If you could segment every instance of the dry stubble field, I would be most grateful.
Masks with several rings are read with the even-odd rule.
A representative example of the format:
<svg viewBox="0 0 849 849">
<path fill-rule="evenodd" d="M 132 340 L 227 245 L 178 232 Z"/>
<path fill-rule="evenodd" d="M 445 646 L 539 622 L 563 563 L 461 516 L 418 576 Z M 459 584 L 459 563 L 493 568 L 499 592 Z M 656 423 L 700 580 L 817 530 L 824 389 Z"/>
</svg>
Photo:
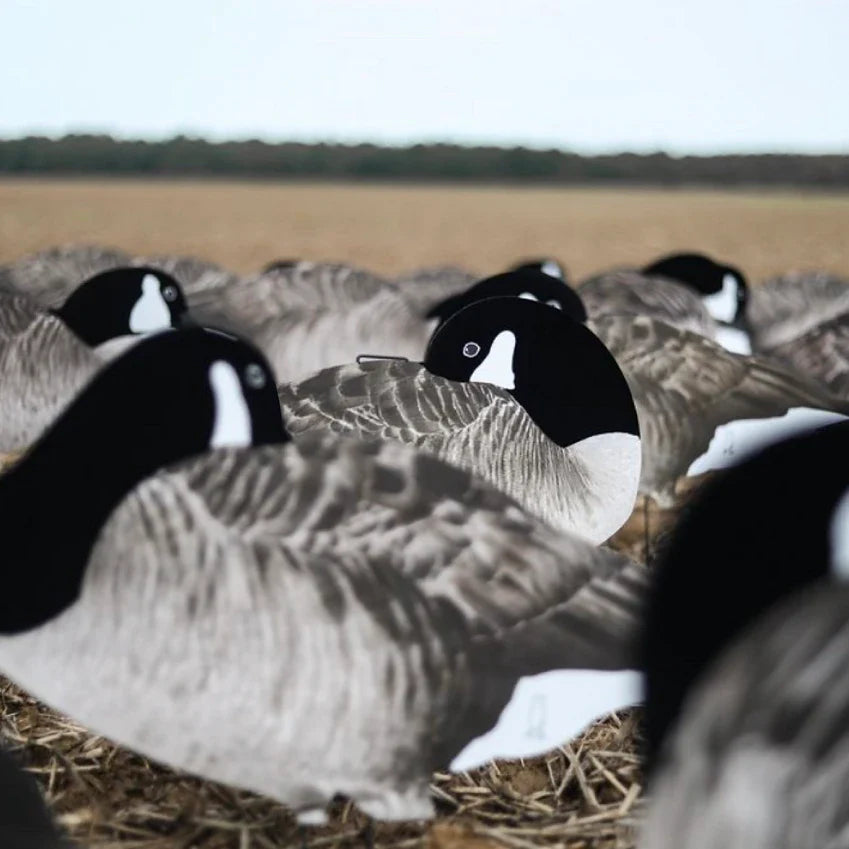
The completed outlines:
<svg viewBox="0 0 849 849">
<path fill-rule="evenodd" d="M 197 254 L 239 272 L 250 272 L 277 256 L 334 259 L 356 263 L 386 274 L 419 265 L 452 262 L 483 272 L 498 270 L 518 257 L 540 254 L 558 255 L 576 278 L 612 265 L 637 263 L 669 249 L 702 249 L 728 258 L 756 278 L 793 267 L 819 267 L 849 273 L 849 195 L 819 195 L 808 193 L 735 193 L 704 190 L 568 189 L 439 186 L 435 187 L 207 182 L 71 181 L 0 180 L 0 263 L 47 246 L 69 242 L 91 242 L 115 246 L 138 254 L 167 253 Z"/>
<path fill-rule="evenodd" d="M 205 182 L 65 181 L 0 181 L 0 263 L 57 243 L 86 242 L 119 247 L 138 254 L 195 254 L 240 272 L 251 272 L 277 256 L 347 261 L 389 274 L 420 265 L 456 263 L 490 273 L 523 256 L 554 255 L 562 260 L 576 279 L 603 267 L 642 262 L 664 251 L 684 248 L 708 251 L 739 265 L 755 280 L 787 269 L 816 267 L 849 274 L 849 196 L 782 193 L 589 189 L 537 189 Z M 560 846 L 575 849 L 632 849 L 639 820 L 641 780 L 636 753 L 635 716 L 614 717 L 590 730 L 582 739 L 533 762 L 495 765 L 466 776 L 435 775 L 432 789 L 441 816 L 435 825 L 369 826 L 360 814 L 340 801 L 327 828 L 298 829 L 286 810 L 263 799 L 172 773 L 86 733 L 0 680 L 0 736 L 24 746 L 23 755 L 41 780 L 62 821 L 82 846 L 105 849 L 274 849 L 285 846 L 348 847 L 365 845 L 439 849 Z"/>
</svg>

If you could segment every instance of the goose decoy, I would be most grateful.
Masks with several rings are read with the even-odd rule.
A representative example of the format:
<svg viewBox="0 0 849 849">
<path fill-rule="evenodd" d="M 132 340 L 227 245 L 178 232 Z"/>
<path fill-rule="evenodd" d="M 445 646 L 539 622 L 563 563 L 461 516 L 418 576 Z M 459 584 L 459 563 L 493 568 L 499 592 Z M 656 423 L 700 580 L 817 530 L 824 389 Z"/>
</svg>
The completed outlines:
<svg viewBox="0 0 849 849">
<path fill-rule="evenodd" d="M 172 276 L 180 285 L 186 299 L 189 309 L 198 310 L 202 307 L 215 308 L 218 300 L 226 289 L 239 285 L 240 279 L 237 275 L 214 263 L 189 256 L 171 255 L 159 255 L 133 258 L 129 264 L 136 266 L 154 267 Z"/>
<path fill-rule="evenodd" d="M 451 763 L 479 736 L 492 731 L 515 689 L 539 673 L 631 669 L 646 567 L 535 522 L 507 497 L 470 475 L 405 446 L 319 436 L 291 441 L 283 422 L 270 368 L 256 349 L 227 334 L 196 328 L 151 336 L 102 370 L 31 450 L 0 481 L 0 507 L 5 563 L 12 565 L 0 601 L 0 670 L 28 691 L 101 734 L 176 768 L 272 796 L 312 819 L 337 792 L 350 796 L 368 814 L 385 818 L 417 818 L 433 814 L 427 786 L 431 770 Z M 554 728 L 582 701 L 572 689 L 573 704 L 550 705 L 548 724 Z"/>
<path fill-rule="evenodd" d="M 846 718 L 849 708 L 846 670 L 849 659 L 849 539 L 849 472 L 844 460 L 849 450 L 849 424 L 843 423 L 776 445 L 730 471 L 701 491 L 676 528 L 659 563 L 647 607 L 644 655 L 647 679 L 645 725 L 652 804 L 640 846 L 644 849 L 719 849 L 805 849 L 843 845 L 849 824 L 844 790 L 849 771 Z"/>
<path fill-rule="evenodd" d="M 819 384 L 766 359 L 736 355 L 708 339 L 651 318 L 624 315 L 590 320 L 588 324 L 615 357 L 630 387 L 639 418 L 643 452 L 640 491 L 652 497 L 659 506 L 669 509 L 675 502 L 675 484 L 682 476 L 695 476 L 727 467 L 753 450 L 808 428 L 845 419 L 849 413 L 849 402 L 841 400 Z"/>
<path fill-rule="evenodd" d="M 0 845 L 5 849 L 73 849 L 60 834 L 49 812 L 36 783 L 19 767 L 12 755 L 0 747 Z"/>
<path fill-rule="evenodd" d="M 100 246 L 86 245 L 76 246 L 72 245 L 49 249 L 25 256 L 16 261 L 0 268 L 0 291 L 15 294 L 22 294 L 33 299 L 42 308 L 54 308 L 60 306 L 76 288 L 91 277 L 108 270 L 128 265 L 131 257 L 125 252 Z"/>
<path fill-rule="evenodd" d="M 537 271 L 567 283 L 568 279 L 565 268 L 557 259 L 551 258 L 539 258 L 531 260 L 524 260 L 512 266 L 510 270 L 515 271 Z"/>
<path fill-rule="evenodd" d="M 707 336 L 734 353 L 751 354 L 752 348 L 746 323 L 747 282 L 739 269 L 717 263 L 701 254 L 672 254 L 638 270 L 624 269 L 600 274 L 584 282 L 578 290 L 592 319 L 613 315 L 645 316 L 661 320 L 678 328 Z"/>
<path fill-rule="evenodd" d="M 849 312 L 849 279 L 821 271 L 808 272 L 793 272 L 772 278 L 751 289 L 747 311 L 754 347 L 757 352 L 769 353 L 844 313 Z"/>
<path fill-rule="evenodd" d="M 281 380 L 300 380 L 322 368 L 355 361 L 358 355 L 366 353 L 421 358 L 432 328 L 414 310 L 393 284 L 368 272 L 348 266 L 300 262 L 296 266 L 245 279 L 238 285 L 225 289 L 217 300 L 217 308 L 225 324 L 256 341 L 269 359 Z"/>
<path fill-rule="evenodd" d="M 822 383 L 837 397 L 849 400 L 849 311 L 840 314 L 785 342 L 770 349 L 766 354 L 772 359 L 779 361 L 797 372 Z"/>
<path fill-rule="evenodd" d="M 179 286 L 171 277 L 154 268 L 119 268 L 97 274 L 80 285 L 57 310 L 44 310 L 24 295 L 0 294 L 0 452 L 20 451 L 36 438 L 75 394 L 107 360 L 146 334 L 178 326 L 186 320 L 186 303 Z"/>
<path fill-rule="evenodd" d="M 419 268 L 399 275 L 393 282 L 398 288 L 419 316 L 425 316 L 437 304 L 468 289 L 482 278 L 478 275 L 458 266 L 445 265 Z"/>
<path fill-rule="evenodd" d="M 326 431 L 407 443 L 478 475 L 518 501 L 524 508 L 557 528 L 567 530 L 598 544 L 609 537 L 625 522 L 633 509 L 640 473 L 640 440 L 634 403 L 622 373 L 602 343 L 588 329 L 558 310 L 532 299 L 501 297 L 475 302 L 451 316 L 432 337 L 423 362 L 375 361 L 325 370 L 300 383 L 280 386 L 280 397 L 289 429 L 295 434 Z M 545 285 L 563 286 L 549 279 Z"/>
<path fill-rule="evenodd" d="M 426 316 L 429 319 L 434 319 L 440 324 L 468 305 L 493 297 L 515 297 L 540 302 L 562 311 L 573 320 L 582 323 L 587 320 L 587 312 L 579 295 L 565 282 L 536 268 L 527 267 L 507 272 L 484 279 L 467 289 L 433 306 Z"/>
</svg>

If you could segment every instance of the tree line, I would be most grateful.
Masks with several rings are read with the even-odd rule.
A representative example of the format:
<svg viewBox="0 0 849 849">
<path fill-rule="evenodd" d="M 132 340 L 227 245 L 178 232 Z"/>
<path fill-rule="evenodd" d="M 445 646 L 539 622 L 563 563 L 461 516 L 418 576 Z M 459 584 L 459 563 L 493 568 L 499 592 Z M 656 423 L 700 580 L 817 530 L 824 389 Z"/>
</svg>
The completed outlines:
<svg viewBox="0 0 849 849">
<path fill-rule="evenodd" d="M 164 141 L 136 141 L 115 139 L 107 135 L 70 135 L 57 139 L 38 137 L 0 140 L 0 173 L 10 175 L 55 175 L 194 176 L 291 179 L 510 182 L 549 184 L 759 185 L 836 187 L 849 187 L 849 155 L 761 154 L 675 157 L 662 152 L 645 155 L 629 153 L 586 156 L 567 151 L 444 144 L 419 144 L 403 147 L 331 144 L 269 143 L 258 140 L 213 143 L 202 139 L 180 136 Z"/>
</svg>

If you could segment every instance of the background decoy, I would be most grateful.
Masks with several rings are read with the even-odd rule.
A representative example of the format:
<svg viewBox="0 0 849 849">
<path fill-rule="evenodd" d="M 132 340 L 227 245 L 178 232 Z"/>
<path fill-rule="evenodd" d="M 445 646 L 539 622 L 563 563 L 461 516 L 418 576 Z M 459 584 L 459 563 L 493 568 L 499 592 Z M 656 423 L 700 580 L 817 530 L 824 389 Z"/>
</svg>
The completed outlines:
<svg viewBox="0 0 849 849">
<path fill-rule="evenodd" d="M 21 450 L 39 434 L 106 360 L 145 334 L 181 325 L 186 319 L 186 303 L 179 286 L 170 276 L 151 268 L 121 268 L 97 274 L 83 283 L 56 310 L 45 310 L 24 295 L 0 294 L 0 428 L 0 451 L 9 452 Z"/>
</svg>

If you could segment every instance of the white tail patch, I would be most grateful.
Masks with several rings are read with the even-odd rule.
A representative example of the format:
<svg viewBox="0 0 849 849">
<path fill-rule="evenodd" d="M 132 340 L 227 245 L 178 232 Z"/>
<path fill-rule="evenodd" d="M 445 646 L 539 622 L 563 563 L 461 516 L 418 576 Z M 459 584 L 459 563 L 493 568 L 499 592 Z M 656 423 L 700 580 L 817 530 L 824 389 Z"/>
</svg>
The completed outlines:
<svg viewBox="0 0 849 849">
<path fill-rule="evenodd" d="M 752 350 L 751 339 L 748 333 L 744 330 L 729 326 L 718 326 L 715 335 L 715 341 L 725 349 L 733 353 L 744 355 L 752 355 Z"/>
<path fill-rule="evenodd" d="M 801 407 L 789 409 L 784 415 L 770 418 L 752 419 L 743 419 L 720 425 L 714 433 L 706 452 L 692 462 L 687 471 L 689 477 L 735 465 L 747 456 L 761 449 L 795 435 L 847 419 L 845 415 L 834 412 Z"/>
<path fill-rule="evenodd" d="M 488 354 L 482 363 L 475 369 L 470 378 L 474 382 L 487 382 L 508 389 L 515 389 L 515 375 L 513 369 L 513 358 L 516 342 L 516 336 L 511 331 L 502 331 L 495 338 Z"/>
<path fill-rule="evenodd" d="M 215 419 L 209 448 L 236 447 L 244 447 L 251 444 L 252 436 L 251 416 L 237 373 L 231 365 L 223 361 L 215 361 L 210 368 L 209 378 L 215 401 Z"/>
<path fill-rule="evenodd" d="M 570 741 L 594 721 L 611 712 L 638 704 L 643 698 L 642 676 L 634 671 L 554 670 L 537 675 L 521 678 L 515 686 L 512 697 L 502 712 L 496 725 L 485 734 L 470 741 L 451 763 L 450 769 L 455 772 L 468 770 L 498 758 L 514 759 L 542 754 Z"/>
<path fill-rule="evenodd" d="M 711 316 L 717 321 L 728 323 L 732 322 L 736 317 L 738 308 L 738 300 L 739 282 L 733 274 L 727 273 L 723 276 L 722 287 L 720 291 L 702 298 L 703 303 Z"/>
<path fill-rule="evenodd" d="M 830 529 L 831 569 L 833 574 L 842 579 L 849 579 L 849 491 L 848 489 L 839 502 L 833 514 Z"/>
<path fill-rule="evenodd" d="M 540 269 L 544 274 L 562 280 L 564 279 L 564 275 L 563 270 L 559 264 L 552 260 L 546 260 L 541 264 Z"/>
<path fill-rule="evenodd" d="M 154 274 L 146 274 L 142 281 L 142 294 L 133 307 L 129 319 L 129 327 L 132 332 L 138 334 L 147 333 L 170 328 L 172 324 L 170 311 L 162 294 L 159 280 Z"/>
</svg>

